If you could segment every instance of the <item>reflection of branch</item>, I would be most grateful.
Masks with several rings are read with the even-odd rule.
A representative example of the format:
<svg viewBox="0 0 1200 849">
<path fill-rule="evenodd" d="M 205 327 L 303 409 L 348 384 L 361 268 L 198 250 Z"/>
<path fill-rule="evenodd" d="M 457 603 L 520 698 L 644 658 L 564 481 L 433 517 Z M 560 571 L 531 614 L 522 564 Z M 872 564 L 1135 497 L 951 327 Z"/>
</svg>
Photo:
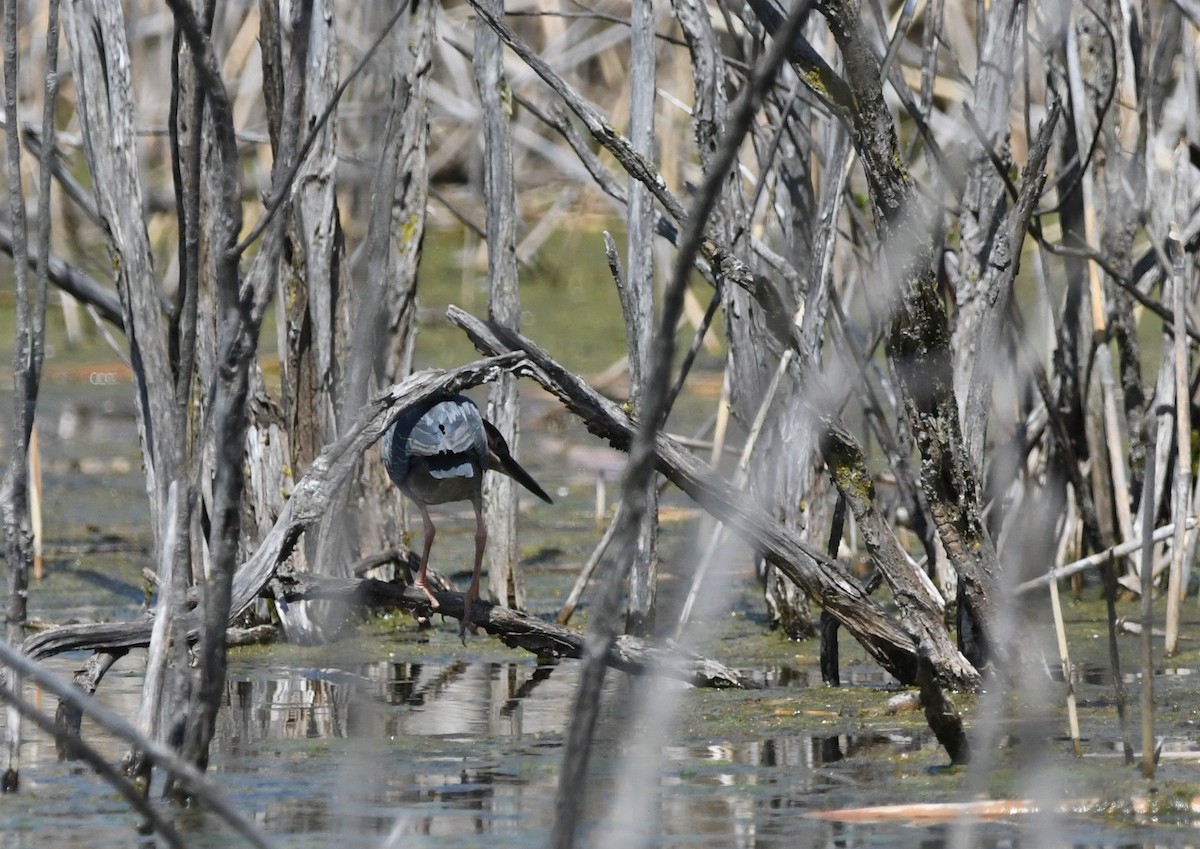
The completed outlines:
<svg viewBox="0 0 1200 849">
<path fill-rule="evenodd" d="M 518 690 L 500 707 L 500 715 L 506 717 L 511 715 L 524 700 L 528 698 L 541 683 L 549 679 L 556 667 L 552 664 L 539 663 L 531 677 L 521 684 Z"/>
</svg>

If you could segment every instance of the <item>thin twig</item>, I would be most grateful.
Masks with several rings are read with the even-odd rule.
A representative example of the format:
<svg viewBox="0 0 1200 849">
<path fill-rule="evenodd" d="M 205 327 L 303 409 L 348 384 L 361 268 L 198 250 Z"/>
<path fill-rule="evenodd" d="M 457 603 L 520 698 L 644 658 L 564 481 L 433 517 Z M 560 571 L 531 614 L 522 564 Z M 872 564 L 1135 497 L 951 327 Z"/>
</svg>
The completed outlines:
<svg viewBox="0 0 1200 849">
<path fill-rule="evenodd" d="M 1152 542 L 1144 537 L 1141 552 L 1141 622 L 1143 631 L 1141 638 L 1141 674 L 1142 770 L 1144 778 L 1153 779 L 1155 770 L 1155 762 L 1153 754 L 1153 651 L 1152 642 L 1153 620 L 1152 577 L 1154 555 Z M 1153 490 L 1156 467 L 1155 452 L 1149 451 L 1146 461 L 1143 506 L 1143 527 L 1151 526 L 1154 519 L 1154 499 L 1147 494 Z M 1149 423 L 1147 439 L 1150 444 L 1154 443 L 1159 425 L 1157 413 L 1152 413 Z"/>
<path fill-rule="evenodd" d="M 1129 556 L 1140 550 L 1144 540 L 1140 538 L 1122 543 L 1105 550 L 1080 559 L 1017 585 L 1014 592 L 1022 594 L 1047 584 L 1102 565 L 1106 562 Z M 1156 543 L 1170 538 L 1175 533 L 1175 522 L 1155 529 L 1150 538 Z M 1196 517 L 1188 517 L 1186 526 L 1190 529 L 1196 527 L 1198 523 Z"/>
</svg>

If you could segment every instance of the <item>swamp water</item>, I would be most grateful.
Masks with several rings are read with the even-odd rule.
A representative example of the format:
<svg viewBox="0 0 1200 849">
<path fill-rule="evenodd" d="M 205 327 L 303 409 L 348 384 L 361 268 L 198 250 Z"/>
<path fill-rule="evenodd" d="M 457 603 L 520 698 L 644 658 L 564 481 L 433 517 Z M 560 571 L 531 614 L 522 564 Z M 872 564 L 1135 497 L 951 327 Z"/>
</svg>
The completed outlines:
<svg viewBox="0 0 1200 849">
<path fill-rule="evenodd" d="M 918 712 L 887 713 L 895 687 L 843 636 L 843 689 L 821 687 L 814 641 L 793 644 L 766 633 L 753 572 L 737 562 L 713 578 L 728 597 L 691 631 L 703 636 L 696 649 L 738 668 L 763 687 L 752 691 L 698 691 L 610 674 L 592 763 L 586 845 L 664 847 L 1200 847 L 1192 800 L 1200 795 L 1200 655 L 1195 642 L 1156 676 L 1157 726 L 1164 754 L 1154 783 L 1123 763 L 1099 603 L 1092 601 L 1066 608 L 1087 757 L 1071 759 L 1061 684 L 1052 682 L 1053 641 L 1041 638 L 1046 663 L 1002 698 L 956 696 L 981 740 L 973 767 L 952 769 Z M 228 798 L 281 847 L 541 847 L 549 836 L 564 735 L 580 670 L 574 660 L 547 667 L 480 636 L 459 644 L 452 621 L 421 632 L 410 618 L 372 618 L 352 638 L 317 648 L 279 646 L 234 650 L 209 773 Z M 50 374 L 40 407 L 47 538 L 46 575 L 30 592 L 30 616 L 48 622 L 130 618 L 146 603 L 140 569 L 151 564 L 128 376 L 80 364 L 68 379 Z M 553 509 L 535 505 L 521 519 L 532 613 L 551 617 L 597 539 L 591 504 L 598 475 L 614 480 L 621 460 L 573 427 L 552 422 L 543 404 L 521 442 L 520 457 L 557 501 Z M 51 739 L 25 724 L 21 792 L 0 798 L 0 849 L 139 846 L 138 817 L 90 768 L 58 760 Z M 879 805 L 962 803 L 982 799 L 1031 800 L 1058 814 L 1009 813 L 963 825 L 949 816 L 919 817 L 914 810 L 888 821 L 822 821 L 819 812 Z M 144 654 L 133 652 L 106 675 L 96 698 L 129 718 L 137 714 Z M 435 565 L 470 562 L 470 515 L 453 509 L 439 511 Z M 198 810 L 171 811 L 189 846 L 227 848 L 239 843 L 211 814 Z M 675 520 L 664 525 L 664 589 L 675 594 L 685 583 L 689 524 Z M 1137 639 L 1124 636 L 1121 644 L 1136 736 Z M 84 736 L 115 763 L 126 747 L 85 720 Z M 49 666 L 68 677 L 84 660 L 82 654 L 49 660 Z M 665 515 L 691 518 L 690 505 L 667 491 Z M 1190 600 L 1183 633 L 1200 637 L 1200 613 Z M 632 824 L 613 813 L 632 796 L 638 803 Z M 52 714 L 55 702 L 27 685 L 25 693 Z M 9 380 L 0 382 L 0 414 L 11 409 Z M 1037 601 L 1029 630 L 1040 632 L 1048 621 Z M 610 358 L 570 366 L 595 374 Z M 444 349 L 447 366 L 470 355 Z M 1134 616 L 1136 602 L 1125 602 L 1120 613 Z M 660 711 L 639 710 L 646 696 Z"/>
<path fill-rule="evenodd" d="M 579 668 L 573 660 L 549 667 L 474 640 L 463 650 L 448 623 L 422 645 L 404 623 L 393 640 L 376 636 L 318 649 L 269 648 L 235 652 L 209 774 L 236 806 L 283 847 L 528 847 L 545 845 L 551 825 L 561 746 Z M 799 681 L 752 692 L 682 692 L 676 725 L 660 747 L 653 823 L 644 823 L 645 843 L 613 838 L 607 808 L 625 778 L 619 763 L 631 744 L 627 729 L 639 721 L 624 709 L 640 684 L 616 674 L 607 689 L 593 771 L 590 829 L 597 845 L 687 847 L 1194 846 L 1200 835 L 1184 815 L 1137 816 L 1121 809 L 1064 816 L 1014 815 L 975 824 L 959 843 L 951 820 L 838 823 L 809 818 L 815 812 L 863 805 L 970 800 L 970 772 L 942 768 L 947 759 L 916 718 L 883 716 L 889 688 L 858 686 L 835 693 Z M 36 731 L 26 732 L 21 793 L 0 798 L 1 849 L 56 846 L 121 847 L 138 845 L 137 816 L 84 766 L 57 760 L 52 742 Z M 1068 801 L 1083 784 L 1118 786 L 1105 772 L 1131 773 L 1113 753 L 1116 740 L 1091 737 L 1085 746 L 1092 755 L 1076 768 L 1067 755 L 1069 743 L 1053 736 L 1035 743 L 1049 750 L 1034 754 L 1006 741 L 994 782 L 1031 789 L 1040 802 Z M 130 656 L 108 674 L 99 700 L 129 716 L 136 712 L 140 690 L 139 657 Z M 198 810 L 179 813 L 178 826 L 192 847 L 224 847 L 238 842 L 214 817 Z M 1159 785 L 1193 784 L 1197 762 L 1163 757 Z M 125 748 L 85 721 L 84 736 L 115 762 Z M 1022 757 L 1041 762 L 1042 777 L 1015 778 Z M 58 658 L 51 665 L 68 675 L 78 659 Z M 386 651 L 387 657 L 361 658 L 368 644 Z M 1189 749 L 1182 736 L 1170 748 Z"/>
</svg>

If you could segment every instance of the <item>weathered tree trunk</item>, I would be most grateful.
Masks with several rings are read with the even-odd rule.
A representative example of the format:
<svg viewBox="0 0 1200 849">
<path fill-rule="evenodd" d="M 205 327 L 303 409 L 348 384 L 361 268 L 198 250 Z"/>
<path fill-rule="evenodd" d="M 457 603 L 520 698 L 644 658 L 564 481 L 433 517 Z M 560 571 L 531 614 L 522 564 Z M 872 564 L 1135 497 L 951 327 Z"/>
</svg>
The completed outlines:
<svg viewBox="0 0 1200 849">
<path fill-rule="evenodd" d="M 899 376 L 907 415 L 923 460 L 921 480 L 942 541 L 964 587 L 964 600 L 984 630 L 978 649 L 969 658 L 978 667 L 992 655 L 1003 664 L 1007 660 L 1008 646 L 996 644 L 986 630 L 995 622 L 994 607 L 998 598 L 998 556 L 983 524 L 979 479 L 965 450 L 955 396 L 949 330 L 938 292 L 929 229 L 932 219 L 917 195 L 898 149 L 895 128 L 883 97 L 879 63 L 853 3 L 831 0 L 817 4 L 838 46 L 845 69 L 845 79 L 838 78 L 805 43 L 794 44 L 791 58 L 802 78 L 824 97 L 847 127 L 864 169 L 875 222 L 884 244 L 897 250 L 889 265 L 899 284 L 900 298 L 892 317 L 887 349 Z M 777 12 L 755 1 L 755 12 L 772 29 L 778 25 Z"/>
<path fill-rule="evenodd" d="M 982 136 L 974 140 L 959 219 L 961 234 L 955 290 L 956 308 L 952 336 L 955 366 L 954 389 L 963 426 L 964 449 L 978 476 L 984 473 L 983 455 L 994 380 L 1004 367 L 999 337 L 1010 304 L 1012 249 L 1003 230 L 1006 202 L 1005 175 L 997 171 L 997 163 L 1009 168 L 1012 160 L 1008 150 L 1009 110 L 1015 68 L 1010 60 L 1016 48 L 1016 38 L 1021 20 L 1017 3 L 1005 0 L 992 5 L 980 23 L 983 49 L 976 70 L 972 113 Z"/>
<path fill-rule="evenodd" d="M 170 8 L 192 53 L 194 65 L 212 118 L 216 156 L 206 162 L 220 190 L 205 225 L 215 257 L 214 282 L 217 312 L 217 376 L 205 439 L 210 441 L 215 464 L 212 487 L 213 503 L 208 542 L 212 565 L 201 586 L 200 623 L 196 676 L 180 748 L 183 758 L 204 769 L 224 688 L 226 661 L 226 629 L 233 601 L 234 572 L 239 560 L 244 489 L 244 463 L 252 363 L 254 359 L 263 315 L 272 292 L 281 251 L 286 200 L 294 177 L 312 7 L 311 1 L 298 6 L 292 29 L 295 41 L 285 77 L 283 118 L 266 219 L 242 242 L 238 242 L 242 224 L 240 163 L 228 96 L 211 43 L 191 7 L 182 0 L 170 0 Z M 239 263 L 244 252 L 260 235 L 264 238 L 243 282 Z"/>
<path fill-rule="evenodd" d="M 369 320 L 374 326 L 369 345 L 360 340 L 353 356 L 367 356 L 370 370 L 364 392 L 377 390 L 397 382 L 411 371 L 415 329 L 417 271 L 425 229 L 429 183 L 427 153 L 429 142 L 428 94 L 436 5 L 420 2 L 405 12 L 392 37 L 388 73 L 381 82 L 388 86 L 391 106 L 379 132 L 371 137 L 384 139 L 376 178 L 372 186 L 365 274 L 366 300 L 376 304 L 374 314 L 362 309 L 360 327 Z M 360 536 L 364 546 L 373 545 L 384 551 L 403 542 L 401 497 L 374 453 L 364 458 L 364 480 L 360 510 Z M 364 11 L 381 18 L 380 11 L 371 7 Z"/>
<path fill-rule="evenodd" d="M 168 516 L 168 490 L 174 481 L 185 481 L 191 394 L 196 351 L 196 324 L 199 275 L 198 251 L 199 97 L 190 74 L 177 75 L 175 136 L 176 171 L 184 260 L 177 297 L 166 325 L 162 320 L 163 295 L 154 276 L 147 230 L 142 214 L 143 194 L 140 179 L 129 51 L 121 5 L 105 1 L 84 7 L 69 2 L 65 19 L 65 37 L 71 51 L 76 108 L 79 113 L 86 160 L 121 303 L 122 318 L 133 366 L 137 423 L 149 502 L 150 525 L 160 563 L 167 526 L 189 527 L 193 497 L 178 497 L 176 513 Z M 186 585 L 191 550 L 184 544 L 169 554 L 175 558 L 176 590 Z M 176 654 L 177 668 L 186 669 L 186 651 Z M 175 701 L 167 701 L 172 708 L 179 707 L 177 687 Z"/>
<path fill-rule="evenodd" d="M 484 189 L 486 217 L 489 288 L 489 317 L 515 330 L 520 328 L 520 307 L 516 257 L 516 233 L 518 213 L 516 205 L 511 136 L 506 116 L 511 96 L 503 69 L 502 42 L 489 26 L 478 21 L 475 31 L 474 71 L 482 109 L 484 149 Z M 484 514 L 488 532 L 487 549 L 489 594 L 493 601 L 520 609 L 525 606 L 525 591 L 519 568 L 519 548 L 516 523 L 517 486 L 507 475 L 487 475 L 484 486 Z M 519 401 L 515 379 L 504 376 L 490 389 L 486 417 L 495 424 L 516 455 L 519 437 Z M 495 15 L 503 16 L 504 0 L 484 0 Z"/>
<path fill-rule="evenodd" d="M 204 96 L 195 68 L 192 52 L 177 25 L 173 35 L 171 64 L 172 94 L 169 127 L 179 244 L 178 282 L 174 308 L 169 320 L 169 345 L 175 371 L 174 402 L 184 441 L 177 447 L 180 454 L 179 476 L 171 483 L 175 490 L 174 511 L 162 540 L 176 539 L 172 551 L 157 551 L 159 587 L 156 615 L 171 621 L 183 615 L 186 590 L 205 572 L 208 550 L 201 533 L 202 513 L 212 502 L 205 471 L 211 468 L 211 455 L 205 455 L 199 416 L 191 401 L 210 384 L 215 371 L 213 291 L 210 284 L 216 252 L 209 250 L 208 233 L 203 227 L 204 210 L 216 201 L 219 191 L 202 166 L 214 147 L 211 121 L 205 121 Z M 144 732 L 149 739 L 165 744 L 181 737 L 193 689 L 187 644 L 172 640 L 172 629 L 158 629 L 151 643 L 149 656 L 164 664 L 159 694 L 144 686 L 140 711 L 145 720 Z M 125 771 L 144 793 L 149 791 L 151 763 L 143 751 L 130 751 Z M 89 682 L 93 690 L 107 667 L 100 655 L 95 683 Z"/>
<path fill-rule="evenodd" d="M 316 132 L 310 150 L 296 178 L 295 201 L 289 213 L 285 262 L 278 279 L 281 344 L 281 403 L 287 443 L 263 447 L 272 454 L 290 448 L 290 455 L 282 462 L 298 476 L 328 443 L 337 437 L 346 412 L 347 355 L 352 345 L 355 293 L 350 280 L 336 194 L 337 106 Z M 263 17 L 270 49 L 264 49 L 264 84 L 274 148 L 278 155 L 288 86 L 301 86 L 305 127 L 314 127 L 333 99 L 339 83 L 338 42 L 332 4 L 324 0 L 316 3 L 308 46 L 310 60 L 301 79 L 289 79 L 286 68 L 296 50 L 302 48 L 294 31 L 289 42 L 276 0 L 268 0 Z M 352 492 L 339 493 L 330 521 L 315 528 L 297 553 L 297 568 L 331 574 L 356 557 L 357 543 L 351 525 L 343 521 Z M 307 643 L 319 638 L 327 626 L 340 622 L 340 614 L 326 605 L 298 604 L 279 614 L 290 637 Z"/>
<path fill-rule="evenodd" d="M 100 0 L 86 6 L 68 3 L 64 31 L 70 48 L 77 109 L 80 117 L 84 150 L 120 296 L 134 375 L 138 433 L 141 443 L 152 529 L 157 547 L 168 521 L 164 514 L 170 482 L 181 474 L 182 425 L 177 417 L 175 372 L 170 363 L 167 333 L 160 316 L 162 293 L 155 278 L 148 234 L 141 211 L 144 203 L 138 160 L 133 84 L 124 17 L 119 2 Z"/>
<path fill-rule="evenodd" d="M 753 453 L 748 477 L 750 495 L 794 528 L 800 520 L 799 503 L 811 481 L 813 443 L 804 439 L 803 428 L 795 427 L 794 388 L 789 380 L 776 407 L 778 413 L 769 417 Z M 747 430 L 756 416 L 779 359 L 765 324 L 772 318 L 761 311 L 752 296 L 741 287 L 725 286 L 721 291 L 725 329 L 730 344 L 727 359 L 733 416 Z M 690 0 L 677 0 L 673 6 L 689 47 L 694 89 L 693 129 L 702 167 L 708 172 L 727 121 L 726 66 L 707 8 Z M 773 624 L 795 638 L 812 634 L 814 625 L 806 597 L 790 581 L 782 580 L 773 566 L 765 564 L 766 599 Z M 748 212 L 735 173 L 729 173 L 712 229 L 724 245 L 734 246 L 736 233 L 741 239 L 739 257 L 750 265 L 749 234 L 737 232 Z M 795 197 L 785 192 L 780 204 L 800 215 L 800 207 L 812 207 L 811 193 L 802 200 L 798 197 L 812 190 L 809 182 L 789 179 L 785 184 Z M 793 265 L 803 265 L 807 256 L 790 222 L 780 222 Z M 784 143 L 789 150 L 782 158 L 795 165 L 808 152 L 797 149 L 793 136 Z M 785 294 L 790 309 L 803 302 L 804 294 L 795 287 Z M 792 117 L 789 109 L 780 109 L 781 128 Z M 780 463 L 780 451 L 788 458 Z M 775 316 L 786 321 L 791 316 Z"/>
<path fill-rule="evenodd" d="M 13 340 L 13 404 L 8 468 L 0 488 L 0 518 L 3 524 L 8 582 L 4 640 L 15 649 L 22 645 L 27 618 L 28 584 L 34 555 L 29 492 L 29 449 L 37 402 L 43 358 L 49 230 L 49 159 L 54 149 L 53 120 L 56 91 L 57 3 L 51 4 L 49 32 L 53 40 L 47 56 L 52 61 L 47 70 L 46 105 L 43 118 L 38 240 L 39 271 L 32 292 L 29 283 L 29 257 L 19 133 L 20 113 L 18 109 L 18 3 L 4 3 L 4 70 L 6 171 L 13 242 L 15 317 Z M 0 775 L 0 793 L 16 792 L 19 787 L 21 735 L 21 715 L 12 704 L 7 708 L 3 771 Z M 15 693 L 21 692 L 21 677 L 9 669 L 10 685 Z"/>
<path fill-rule="evenodd" d="M 631 177 L 627 212 L 628 252 L 624 283 L 619 289 L 625 319 L 630 381 L 629 400 L 635 415 L 639 415 L 645 406 L 644 396 L 650 367 L 653 326 L 653 295 L 655 279 L 653 198 L 645 186 Z M 654 3 L 650 0 L 634 0 L 632 7 L 630 90 L 630 139 L 635 150 L 651 162 L 655 161 L 656 44 Z M 658 506 L 656 482 L 652 480 L 645 493 L 646 509 L 639 523 L 634 559 L 630 567 L 626 633 L 642 637 L 653 630 L 656 610 Z"/>
</svg>

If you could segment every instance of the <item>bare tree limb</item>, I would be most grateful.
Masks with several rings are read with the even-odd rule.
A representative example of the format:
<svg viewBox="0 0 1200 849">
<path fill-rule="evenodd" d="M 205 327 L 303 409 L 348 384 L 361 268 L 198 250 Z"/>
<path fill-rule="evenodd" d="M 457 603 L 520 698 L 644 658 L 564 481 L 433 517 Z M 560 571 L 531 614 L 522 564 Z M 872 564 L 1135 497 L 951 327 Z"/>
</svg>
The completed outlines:
<svg viewBox="0 0 1200 849">
<path fill-rule="evenodd" d="M 103 319 L 124 330 L 124 324 L 119 296 L 83 271 L 69 264 L 54 254 L 49 254 L 47 264 L 48 281 L 53 283 L 60 289 L 85 304 L 92 306 Z M 14 246 L 12 230 L 0 224 L 0 251 L 10 256 L 14 256 Z M 36 269 L 36 261 L 34 257 L 27 257 L 28 267 Z"/>
</svg>

